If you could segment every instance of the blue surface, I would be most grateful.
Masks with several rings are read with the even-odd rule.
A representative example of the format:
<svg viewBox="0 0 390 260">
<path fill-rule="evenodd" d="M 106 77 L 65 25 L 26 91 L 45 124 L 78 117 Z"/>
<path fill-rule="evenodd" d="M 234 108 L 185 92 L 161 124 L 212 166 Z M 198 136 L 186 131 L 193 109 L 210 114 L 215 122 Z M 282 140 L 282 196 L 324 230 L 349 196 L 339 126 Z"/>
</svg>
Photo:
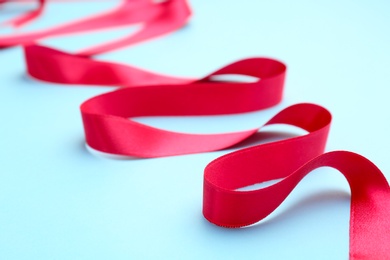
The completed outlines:
<svg viewBox="0 0 390 260">
<path fill-rule="evenodd" d="M 345 180 L 334 169 L 319 169 L 305 179 L 278 210 L 264 221 L 252 227 L 234 230 L 219 228 L 205 221 L 201 213 L 203 168 L 213 159 L 232 150 L 156 159 L 138 159 L 114 160 L 89 152 L 85 146 L 79 106 L 87 98 L 110 90 L 110 88 L 67 87 L 35 81 L 26 76 L 21 48 L 0 50 L 0 166 L 0 259 L 294 259 L 348 259 L 349 188 Z M 267 56 L 286 61 L 288 68 L 285 98 L 282 104 L 270 110 L 238 116 L 205 118 L 140 118 L 143 122 L 169 129 L 194 132 L 229 131 L 247 127 L 259 126 L 278 110 L 298 102 L 311 102 L 323 105 L 333 113 L 334 117 L 327 150 L 350 150 L 368 157 L 390 178 L 389 146 L 390 142 L 389 104 L 390 33 L 390 1 L 329 1 L 322 3 L 301 0 L 293 1 L 220 1 L 192 1 L 194 15 L 187 26 L 174 34 L 130 48 L 102 55 L 100 59 L 132 64 L 160 72 L 183 76 L 201 76 L 231 61 L 250 56 Z M 41 28 L 102 10 L 114 5 L 113 1 L 89 3 L 51 3 L 42 20 L 23 29 L 29 30 Z M 45 40 L 46 44 L 69 50 L 73 50 L 112 37 L 119 37 L 130 29 L 119 29 L 112 32 Z M 1 20 L 16 13 L 17 7 L 1 10 Z M 10 31 L 2 28 L 1 33 L 6 35 Z"/>
</svg>

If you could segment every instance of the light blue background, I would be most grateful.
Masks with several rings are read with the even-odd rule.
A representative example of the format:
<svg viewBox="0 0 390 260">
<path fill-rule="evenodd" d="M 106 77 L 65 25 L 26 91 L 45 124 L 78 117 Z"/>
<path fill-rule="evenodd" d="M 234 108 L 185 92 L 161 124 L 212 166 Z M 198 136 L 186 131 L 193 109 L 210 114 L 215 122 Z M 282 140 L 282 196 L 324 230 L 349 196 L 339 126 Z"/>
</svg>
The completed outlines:
<svg viewBox="0 0 390 260">
<path fill-rule="evenodd" d="M 201 215 L 203 168 L 213 159 L 232 150 L 155 159 L 109 159 L 88 151 L 85 146 L 79 106 L 84 100 L 112 89 L 93 87 L 67 87 L 35 81 L 26 76 L 21 48 L 0 50 L 0 259 L 300 259 L 348 259 L 349 188 L 344 178 L 333 169 L 319 169 L 305 179 L 278 210 L 264 221 L 252 227 L 234 230 L 217 227 L 207 222 Z M 185 76 L 202 76 L 234 60 L 254 56 L 267 56 L 283 60 L 289 67 L 284 101 L 278 106 L 267 111 L 227 117 L 173 119 L 167 118 L 138 119 L 152 125 L 179 131 L 203 132 L 230 131 L 260 125 L 282 108 L 298 102 L 312 102 L 328 107 L 334 117 L 327 150 L 350 150 L 368 157 L 390 178 L 389 141 L 390 34 L 390 2 L 385 0 L 367 1 L 250 1 L 199 1 L 191 1 L 194 14 L 188 25 L 174 34 L 133 47 L 99 56 L 99 59 L 122 62 L 169 74 Z M 22 30 L 38 29 L 113 7 L 116 1 L 64 3 L 50 4 L 44 18 Z M 68 50 L 75 50 L 112 37 L 119 37 L 130 29 L 119 29 L 112 32 L 51 39 L 44 43 Z M 10 7 L 0 11 L 2 20 L 18 13 L 18 8 Z M 11 30 L 2 29 L 1 34 L 7 34 Z"/>
</svg>

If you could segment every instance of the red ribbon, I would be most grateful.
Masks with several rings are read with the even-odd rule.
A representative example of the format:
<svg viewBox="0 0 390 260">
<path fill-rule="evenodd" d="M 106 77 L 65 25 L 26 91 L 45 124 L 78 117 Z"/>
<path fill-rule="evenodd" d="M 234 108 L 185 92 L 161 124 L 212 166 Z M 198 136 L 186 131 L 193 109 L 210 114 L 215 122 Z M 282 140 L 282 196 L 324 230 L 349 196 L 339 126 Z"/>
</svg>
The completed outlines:
<svg viewBox="0 0 390 260">
<path fill-rule="evenodd" d="M 4 25 L 10 25 L 15 27 L 19 27 L 26 24 L 27 23 L 32 21 L 40 16 L 44 9 L 45 3 L 46 0 L 37 0 L 38 4 L 38 8 L 20 16 L 10 20 L 4 23 Z M 0 5 L 8 2 L 11 0 L 0 0 Z"/>
<path fill-rule="evenodd" d="M 158 3 L 146 0 L 126 0 L 120 6 L 109 11 L 95 16 L 48 29 L 27 33 L 21 33 L 0 38 L 0 47 L 9 47 L 22 44 L 29 44 L 44 38 L 67 34 L 77 33 L 121 26 L 128 26 L 140 23 L 144 24 L 140 30 L 134 34 L 119 40 L 114 41 L 90 48 L 80 52 L 79 55 L 88 56 L 110 51 L 153 38 L 176 30 L 183 26 L 187 21 L 191 13 L 190 9 L 185 0 L 171 0 Z M 41 8 L 43 8 L 45 2 L 41 0 Z"/>
<path fill-rule="evenodd" d="M 286 68 L 284 64 L 273 59 L 257 58 L 242 60 L 228 65 L 201 79 L 185 79 L 162 75 L 129 66 L 95 60 L 87 56 L 116 49 L 176 30 L 186 22 L 191 12 L 184 0 L 174 0 L 158 3 L 142 0 L 124 2 L 120 7 L 101 15 L 47 30 L 0 38 L 0 46 L 4 47 L 25 44 L 27 70 L 30 75 L 41 80 L 63 84 L 106 85 L 124 87 L 118 90 L 91 98 L 80 105 L 87 143 L 93 148 L 107 153 L 143 157 L 158 157 L 218 150 L 234 145 L 254 134 L 259 129 L 220 134 L 190 134 L 167 131 L 142 124 L 127 118 L 139 116 L 180 115 L 212 115 L 238 113 L 258 110 L 274 106 L 281 101 Z M 331 115 L 325 108 L 312 104 L 297 104 L 284 109 L 265 124 L 286 124 L 299 127 L 307 131 L 306 135 L 243 149 L 218 158 L 205 167 L 203 213 L 206 219 L 217 225 L 227 227 L 242 227 L 258 222 L 278 207 L 303 177 L 317 167 L 328 166 L 338 169 L 347 179 L 351 188 L 350 259 L 390 259 L 390 188 L 383 174 L 371 162 L 359 155 L 349 152 L 338 151 L 323 154 L 331 121 Z M 121 40 L 86 50 L 77 55 L 63 52 L 31 43 L 45 37 L 131 24 L 143 22 L 144 26 L 138 33 Z M 213 75 L 238 74 L 257 77 L 258 81 L 250 83 L 224 82 L 213 81 Z M 237 191 L 241 187 L 275 179 L 283 179 L 274 185 L 253 191 Z"/>
<path fill-rule="evenodd" d="M 228 154 L 213 161 L 205 168 L 204 189 L 204 199 L 203 212 L 205 217 L 211 222 L 221 226 L 230 227 L 239 227 L 252 224 L 264 218 L 280 205 L 287 196 L 303 177 L 315 168 L 323 166 L 329 166 L 339 170 L 347 179 L 351 189 L 350 246 L 350 259 L 390 259 L 390 218 L 390 188 L 385 178 L 378 168 L 368 160 L 361 156 L 350 152 L 341 151 L 325 153 L 310 160 L 321 148 L 321 142 L 315 142 L 307 141 L 314 132 L 324 141 L 323 128 L 301 137 L 266 145 L 249 148 Z M 283 180 L 272 186 L 253 191 L 235 191 L 240 187 L 278 178 L 283 178 Z M 298 113 L 302 116 L 306 111 L 298 109 Z M 299 144 L 306 145 L 304 150 Z"/>
</svg>

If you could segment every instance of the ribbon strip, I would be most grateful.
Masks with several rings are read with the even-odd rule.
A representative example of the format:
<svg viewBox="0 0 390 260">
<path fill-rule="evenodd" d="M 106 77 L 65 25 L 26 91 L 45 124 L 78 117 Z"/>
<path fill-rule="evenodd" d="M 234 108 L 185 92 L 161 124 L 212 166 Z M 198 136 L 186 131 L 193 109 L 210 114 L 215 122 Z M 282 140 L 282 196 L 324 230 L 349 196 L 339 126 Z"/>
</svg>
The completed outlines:
<svg viewBox="0 0 390 260">
<path fill-rule="evenodd" d="M 95 60 L 87 57 L 67 53 L 43 46 L 37 45 L 27 45 L 24 47 L 27 70 L 30 75 L 38 79 L 49 82 L 65 84 L 76 84 L 100 86 L 115 86 L 119 87 L 132 86 L 163 84 L 180 84 L 190 83 L 194 81 L 193 79 L 183 79 L 159 74 L 140 69 L 135 67 Z"/>
<path fill-rule="evenodd" d="M 0 37 L 0 48 L 10 47 L 22 44 L 30 44 L 44 38 L 62 35 L 105 29 L 122 26 L 128 26 L 141 23 L 143 24 L 142 28 L 134 34 L 115 41 L 92 47 L 78 53 L 83 56 L 89 56 L 125 47 L 129 45 L 141 42 L 176 30 L 183 26 L 187 21 L 191 13 L 190 9 L 185 0 L 172 0 L 156 3 L 152 1 L 144 0 L 125 0 L 120 6 L 110 11 L 91 17 L 52 28 L 34 32 L 16 34 L 6 37 Z"/>
<path fill-rule="evenodd" d="M 45 4 L 46 0 L 37 0 L 38 4 L 38 8 L 32 11 L 28 12 L 27 13 L 3 23 L 5 25 L 10 25 L 15 27 L 19 27 L 26 24 L 27 23 L 32 21 L 40 16 L 44 9 Z M 11 0 L 0 0 L 0 5 L 8 2 Z"/>
<path fill-rule="evenodd" d="M 255 223 L 264 218 L 277 208 L 305 175 L 316 168 L 324 166 L 332 167 L 339 170 L 346 178 L 351 188 L 350 247 L 350 259 L 390 259 L 389 251 L 390 243 L 390 188 L 383 174 L 373 163 L 361 156 L 350 152 L 340 151 L 326 153 L 310 161 L 310 157 L 320 151 L 318 147 L 306 150 L 307 146 L 303 149 L 299 149 L 298 144 L 304 141 L 305 136 L 298 138 L 262 146 L 249 148 L 226 155 L 215 160 L 206 167 L 204 178 L 204 189 L 203 212 L 206 219 L 215 224 L 226 227 L 241 227 Z M 278 178 L 285 178 L 276 184 L 262 189 L 251 191 L 236 191 L 237 188 Z M 313 132 L 306 136 L 308 138 Z"/>
<path fill-rule="evenodd" d="M 149 72 L 138 68 L 107 62 L 93 60 L 88 56 L 116 49 L 176 30 L 185 23 L 191 13 L 184 0 L 173 0 L 156 3 L 145 0 L 127 0 L 119 7 L 106 13 L 61 26 L 41 31 L 0 38 L 0 48 L 24 44 L 28 74 L 38 79 L 51 82 L 67 84 L 102 85 L 118 86 L 123 88 L 87 100 L 80 106 L 87 142 L 92 148 L 105 152 L 123 155 L 143 157 L 156 157 L 212 151 L 225 148 L 236 144 L 255 133 L 258 129 L 222 134 L 190 134 L 167 131 L 135 122 L 129 118 L 137 116 L 181 115 L 218 115 L 254 111 L 274 106 L 281 101 L 286 68 L 284 64 L 275 60 L 263 58 L 246 59 L 231 64 L 199 80 L 178 78 Z M 203 215 L 211 222 L 224 227 L 240 227 L 256 223 L 268 215 L 280 204 L 303 177 L 314 168 L 328 166 L 338 169 L 345 175 L 351 187 L 350 259 L 389 259 L 390 245 L 390 188 L 383 174 L 365 158 L 349 152 L 334 152 L 323 154 L 332 117 L 325 108 L 312 104 L 297 104 L 282 110 L 265 124 L 289 124 L 306 130 L 308 134 L 290 139 L 244 149 L 221 157 L 210 163 L 205 170 Z M 124 39 L 85 50 L 76 55 L 33 44 L 36 40 L 57 35 L 135 24 L 141 22 L 145 25 L 138 33 Z M 258 81 L 251 83 L 223 82 L 213 81 L 213 75 L 238 74 L 257 77 Z M 273 186 L 253 191 L 236 191 L 240 187 L 280 178 L 284 179 Z"/>
</svg>

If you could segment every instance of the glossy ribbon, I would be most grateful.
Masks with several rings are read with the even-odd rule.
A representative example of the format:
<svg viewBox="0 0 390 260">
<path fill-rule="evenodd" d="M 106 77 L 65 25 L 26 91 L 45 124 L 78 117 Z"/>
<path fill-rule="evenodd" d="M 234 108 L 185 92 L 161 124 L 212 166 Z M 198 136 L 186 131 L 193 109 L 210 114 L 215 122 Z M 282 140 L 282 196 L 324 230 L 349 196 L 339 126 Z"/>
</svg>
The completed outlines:
<svg viewBox="0 0 390 260">
<path fill-rule="evenodd" d="M 163 75 L 124 65 L 94 60 L 88 56 L 116 49 L 173 31 L 184 25 L 191 13 L 185 1 L 173 0 L 156 3 L 145 0 L 125 1 L 120 7 L 109 12 L 66 25 L 41 31 L 0 38 L 0 46 L 7 47 L 24 44 L 28 74 L 38 79 L 55 83 L 70 84 L 117 86 L 123 88 L 87 100 L 80 107 L 88 146 L 100 151 L 122 155 L 144 157 L 156 157 L 203 152 L 221 149 L 234 145 L 254 134 L 259 129 L 219 134 L 191 134 L 168 131 L 148 126 L 131 120 L 135 116 L 183 115 L 211 115 L 249 112 L 274 106 L 281 101 L 286 68 L 284 64 L 275 60 L 263 58 L 246 59 L 228 65 L 201 79 L 186 79 Z M 390 259 L 390 188 L 383 174 L 368 160 L 354 153 L 340 151 L 323 154 L 331 122 L 331 115 L 324 107 L 306 103 L 291 106 L 283 110 L 265 124 L 288 124 L 304 129 L 308 134 L 289 139 L 243 149 L 223 156 L 210 163 L 205 169 L 203 211 L 205 218 L 217 225 L 227 227 L 241 227 L 256 223 L 268 215 L 280 204 L 303 177 L 316 167 L 329 166 L 338 169 L 347 179 L 351 187 L 350 259 Z M 57 35 L 133 24 L 143 22 L 144 27 L 137 33 L 119 41 L 88 49 L 77 54 L 70 54 L 32 43 L 40 39 Z M 238 74 L 259 78 L 255 83 L 220 82 L 213 80 L 213 75 Z M 238 191 L 237 188 L 275 179 L 283 179 L 275 185 L 252 191 Z"/>
<path fill-rule="evenodd" d="M 390 188 L 384 176 L 376 166 L 362 156 L 350 152 L 340 151 L 327 153 L 310 160 L 315 153 L 320 151 L 315 143 L 313 150 L 296 146 L 301 142 L 305 143 L 304 136 L 298 138 L 262 146 L 254 147 L 235 152 L 219 158 L 210 163 L 205 170 L 203 215 L 211 222 L 221 226 L 230 227 L 239 227 L 252 224 L 264 218 L 280 205 L 292 190 L 304 176 L 317 167 L 328 166 L 339 170 L 346 178 L 351 188 L 350 247 L 350 259 L 390 259 L 389 250 L 390 242 Z M 244 186 L 280 178 L 284 179 L 274 185 L 262 189 L 251 191 L 237 191 L 236 189 Z"/>
<path fill-rule="evenodd" d="M 189 6 L 185 0 L 174 0 L 164 1 L 156 3 L 148 0 L 126 0 L 118 7 L 98 15 L 55 27 L 33 32 L 21 33 L 0 38 L 0 48 L 10 47 L 21 44 L 23 45 L 30 44 L 44 38 L 68 34 L 113 28 L 121 26 L 128 26 L 142 23 L 141 29 L 134 34 L 115 41 L 109 42 L 98 46 L 92 47 L 78 53 L 80 55 L 89 56 L 125 47 L 129 45 L 141 42 L 176 30 L 183 26 L 187 21 L 191 13 Z"/>
<path fill-rule="evenodd" d="M 26 24 L 27 23 L 32 21 L 40 16 L 44 9 L 45 4 L 46 0 L 36 0 L 36 1 L 38 4 L 38 8 L 19 16 L 4 23 L 4 25 L 8 25 L 16 27 L 19 27 Z M 10 0 L 0 0 L 0 5 L 5 3 L 10 2 Z"/>
</svg>

